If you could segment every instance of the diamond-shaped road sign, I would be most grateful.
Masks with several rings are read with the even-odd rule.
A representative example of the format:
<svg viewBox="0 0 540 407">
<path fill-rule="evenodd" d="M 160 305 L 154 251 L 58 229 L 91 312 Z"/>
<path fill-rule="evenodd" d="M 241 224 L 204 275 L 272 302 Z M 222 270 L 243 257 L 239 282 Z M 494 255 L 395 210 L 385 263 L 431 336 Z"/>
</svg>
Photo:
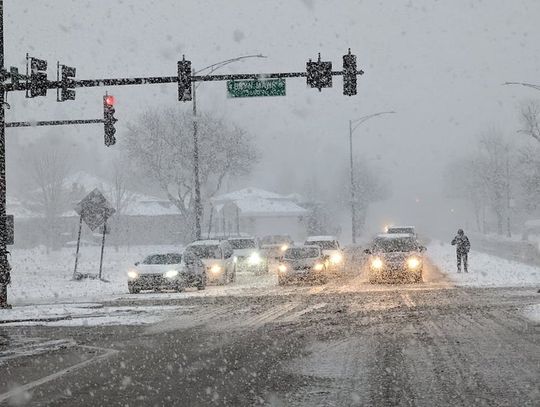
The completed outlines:
<svg viewBox="0 0 540 407">
<path fill-rule="evenodd" d="M 82 200 L 74 208 L 91 230 L 94 231 L 105 223 L 109 217 L 113 215 L 116 211 L 97 188 L 92 191 Z"/>
</svg>

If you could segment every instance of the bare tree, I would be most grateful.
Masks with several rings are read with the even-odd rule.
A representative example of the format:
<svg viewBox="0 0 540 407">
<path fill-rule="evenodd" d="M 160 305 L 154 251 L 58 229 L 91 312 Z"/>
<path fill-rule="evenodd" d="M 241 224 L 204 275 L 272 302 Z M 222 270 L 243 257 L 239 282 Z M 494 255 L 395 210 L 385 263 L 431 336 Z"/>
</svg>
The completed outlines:
<svg viewBox="0 0 540 407">
<path fill-rule="evenodd" d="M 521 109 L 521 120 L 524 127 L 520 132 L 528 135 L 535 139 L 536 141 L 540 142 L 540 104 L 536 101 L 531 101 L 524 104 Z"/>
<path fill-rule="evenodd" d="M 52 149 L 33 152 L 29 160 L 27 169 L 33 182 L 35 188 L 28 193 L 27 207 L 32 210 L 41 214 L 44 220 L 43 225 L 47 248 L 55 248 L 59 242 L 59 218 L 69 207 L 69 201 L 67 197 L 67 191 L 65 187 L 65 182 L 70 166 L 68 156 L 58 150 Z"/>
<path fill-rule="evenodd" d="M 143 113 L 137 122 L 130 124 L 126 139 L 126 149 L 131 163 L 140 175 L 159 187 L 179 210 L 183 223 L 189 226 L 193 224 L 194 217 L 193 158 L 192 115 L 169 107 L 169 109 L 149 110 Z M 198 117 L 200 176 L 203 196 L 207 199 L 218 192 L 226 176 L 236 176 L 248 173 L 259 158 L 251 137 L 240 128 L 228 124 L 207 114 Z"/>
</svg>

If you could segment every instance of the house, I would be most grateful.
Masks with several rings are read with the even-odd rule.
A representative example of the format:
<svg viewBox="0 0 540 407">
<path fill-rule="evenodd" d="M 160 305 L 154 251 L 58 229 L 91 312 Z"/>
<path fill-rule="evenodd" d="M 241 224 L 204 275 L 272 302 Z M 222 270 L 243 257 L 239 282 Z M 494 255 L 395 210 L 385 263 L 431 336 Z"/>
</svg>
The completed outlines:
<svg viewBox="0 0 540 407">
<path fill-rule="evenodd" d="M 306 238 L 306 221 L 310 212 L 296 203 L 292 197 L 282 195 L 256 188 L 247 188 L 221 195 L 211 199 L 212 208 L 209 223 L 209 230 L 214 233 L 225 235 L 231 235 L 246 233 L 257 236 L 285 234 L 299 240 Z"/>
</svg>

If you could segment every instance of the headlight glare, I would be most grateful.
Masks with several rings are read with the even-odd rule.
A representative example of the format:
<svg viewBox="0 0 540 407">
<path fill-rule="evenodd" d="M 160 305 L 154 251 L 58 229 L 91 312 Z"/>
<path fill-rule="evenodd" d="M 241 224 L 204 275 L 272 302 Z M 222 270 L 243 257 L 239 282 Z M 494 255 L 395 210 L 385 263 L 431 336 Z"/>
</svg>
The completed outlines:
<svg viewBox="0 0 540 407">
<path fill-rule="evenodd" d="M 178 275 L 178 271 L 176 270 L 170 270 L 166 272 L 165 275 L 166 278 L 173 278 L 177 276 Z"/>
<path fill-rule="evenodd" d="M 324 268 L 324 264 L 320 263 L 316 263 L 313 268 L 316 271 L 322 271 Z"/>
<path fill-rule="evenodd" d="M 287 268 L 284 264 L 280 264 L 278 267 L 278 271 L 282 273 L 286 273 L 287 272 Z"/>
<path fill-rule="evenodd" d="M 216 264 L 214 265 L 210 268 L 210 271 L 215 274 L 217 274 L 221 272 L 222 270 L 221 266 Z"/>
<path fill-rule="evenodd" d="M 383 261 L 378 257 L 376 258 L 374 258 L 371 263 L 371 267 L 374 269 L 379 270 L 383 268 Z"/>
<path fill-rule="evenodd" d="M 285 244 L 281 246 L 280 249 L 283 253 L 284 252 L 289 248 L 289 245 Z"/>
<path fill-rule="evenodd" d="M 248 261 L 249 265 L 253 265 L 252 266 L 260 264 L 262 260 L 260 255 L 256 252 L 254 252 L 249 256 Z"/>
<path fill-rule="evenodd" d="M 137 279 L 139 277 L 139 273 L 135 270 L 129 270 L 127 274 L 130 279 Z"/>
<path fill-rule="evenodd" d="M 340 264 L 343 260 L 343 256 L 339 253 L 335 253 L 330 256 L 330 262 L 335 265 L 338 264 Z"/>
<path fill-rule="evenodd" d="M 420 260 L 416 257 L 409 257 L 407 260 L 407 265 L 409 269 L 417 269 L 420 265 Z"/>
</svg>

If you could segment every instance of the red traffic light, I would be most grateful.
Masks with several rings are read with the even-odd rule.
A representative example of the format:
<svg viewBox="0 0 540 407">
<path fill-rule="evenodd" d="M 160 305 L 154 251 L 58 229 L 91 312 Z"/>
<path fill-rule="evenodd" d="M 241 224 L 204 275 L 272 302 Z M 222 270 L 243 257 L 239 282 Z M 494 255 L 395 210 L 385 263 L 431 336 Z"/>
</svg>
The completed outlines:
<svg viewBox="0 0 540 407">
<path fill-rule="evenodd" d="M 115 100 L 114 96 L 110 95 L 106 95 L 104 98 L 104 100 L 105 104 L 109 106 L 113 106 L 115 102 Z"/>
</svg>

